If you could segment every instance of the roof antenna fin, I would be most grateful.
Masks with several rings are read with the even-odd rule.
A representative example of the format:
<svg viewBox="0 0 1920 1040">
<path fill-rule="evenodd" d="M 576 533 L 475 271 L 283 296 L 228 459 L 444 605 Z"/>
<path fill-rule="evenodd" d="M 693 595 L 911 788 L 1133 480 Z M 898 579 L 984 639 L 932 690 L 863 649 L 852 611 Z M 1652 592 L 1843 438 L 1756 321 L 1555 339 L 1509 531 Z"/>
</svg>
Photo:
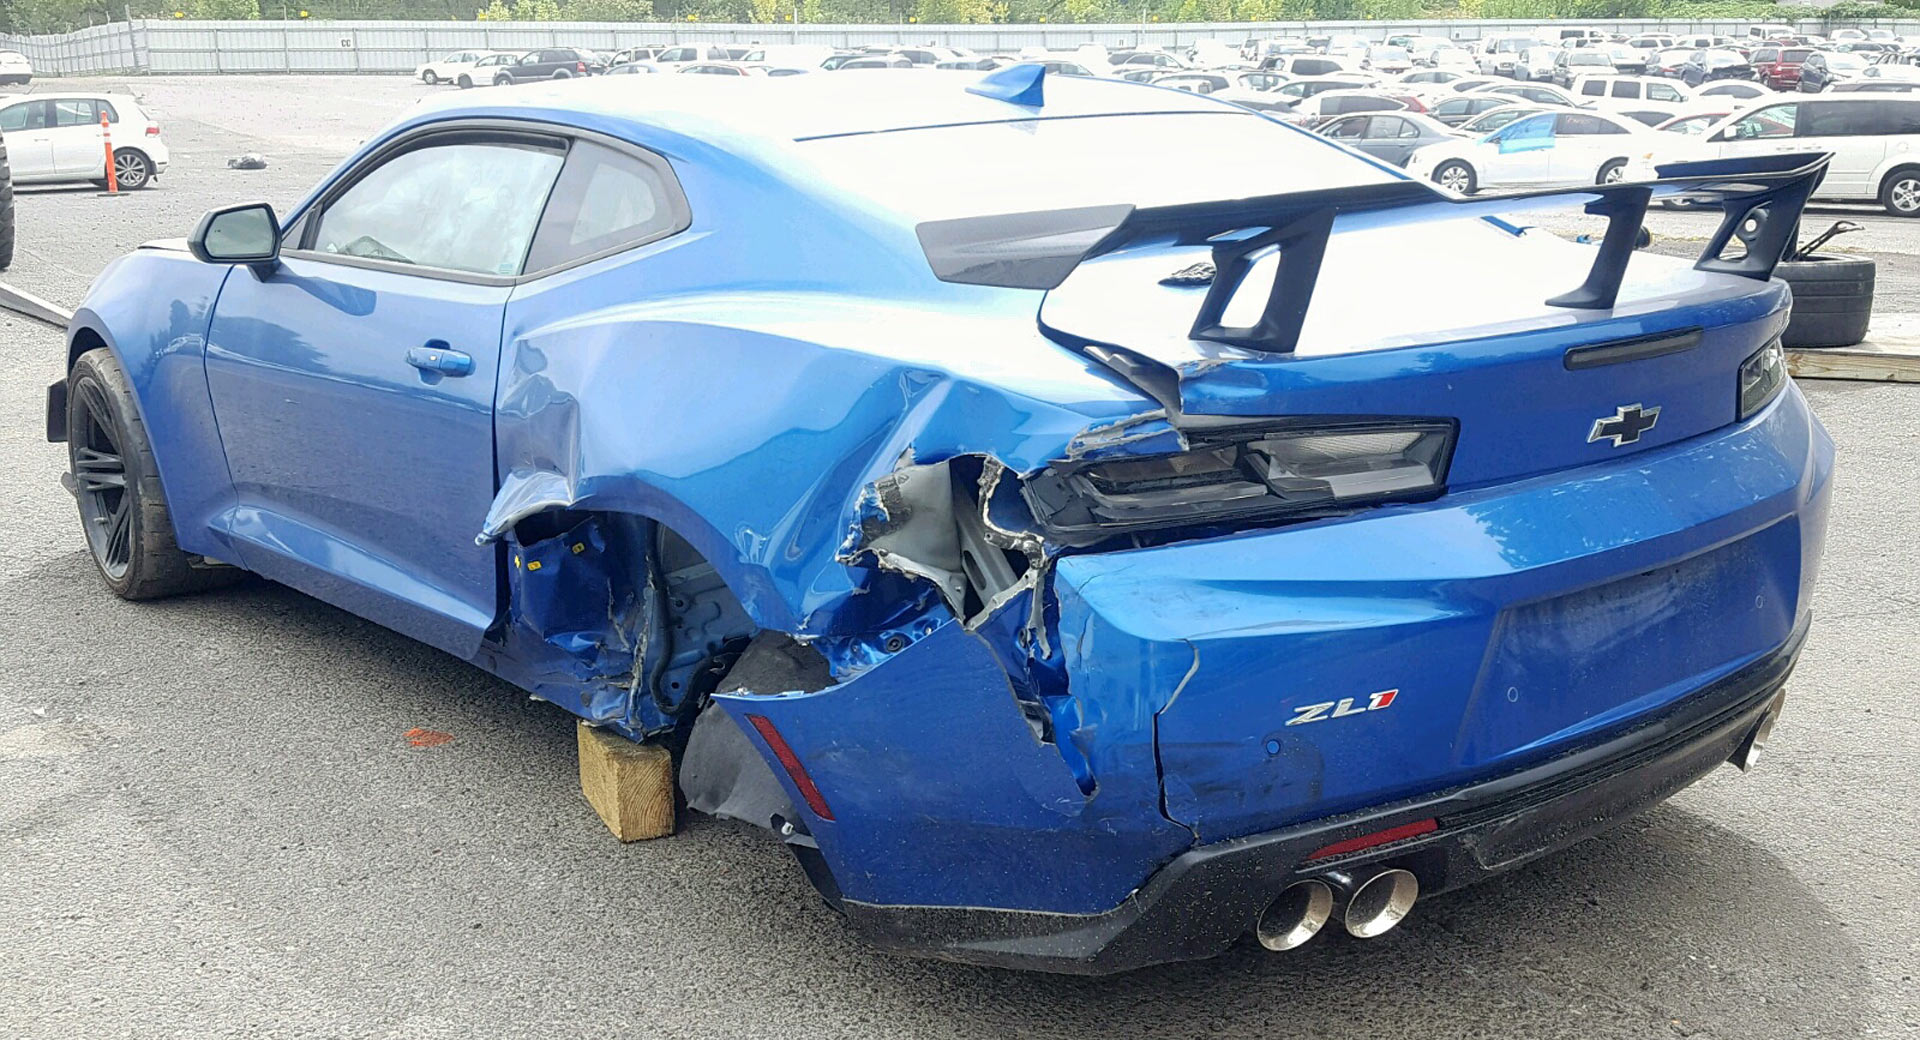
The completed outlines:
<svg viewBox="0 0 1920 1040">
<path fill-rule="evenodd" d="M 1021 63 L 992 71 L 977 84 L 966 88 L 967 92 L 986 97 L 995 98 L 1019 105 L 1040 108 L 1043 104 L 1043 84 L 1045 77 L 1045 66 L 1037 63 Z"/>
</svg>

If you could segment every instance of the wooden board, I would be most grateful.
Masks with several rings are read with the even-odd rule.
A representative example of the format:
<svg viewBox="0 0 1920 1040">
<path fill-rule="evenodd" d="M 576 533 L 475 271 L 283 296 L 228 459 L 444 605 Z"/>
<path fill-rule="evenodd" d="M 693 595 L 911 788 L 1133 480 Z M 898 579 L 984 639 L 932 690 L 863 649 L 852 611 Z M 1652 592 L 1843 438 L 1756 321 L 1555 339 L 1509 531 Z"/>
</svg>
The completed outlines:
<svg viewBox="0 0 1920 1040">
<path fill-rule="evenodd" d="M 1866 341 L 1853 347 L 1787 350 L 1789 371 L 1795 378 L 1920 383 L 1920 315 L 1894 315 L 1875 318 Z"/>
<path fill-rule="evenodd" d="M 632 742 L 617 734 L 577 722 L 577 738 L 581 787 L 586 799 L 619 840 L 626 842 L 672 835 L 674 828 L 675 807 L 673 767 L 670 753 L 663 747 Z"/>
</svg>

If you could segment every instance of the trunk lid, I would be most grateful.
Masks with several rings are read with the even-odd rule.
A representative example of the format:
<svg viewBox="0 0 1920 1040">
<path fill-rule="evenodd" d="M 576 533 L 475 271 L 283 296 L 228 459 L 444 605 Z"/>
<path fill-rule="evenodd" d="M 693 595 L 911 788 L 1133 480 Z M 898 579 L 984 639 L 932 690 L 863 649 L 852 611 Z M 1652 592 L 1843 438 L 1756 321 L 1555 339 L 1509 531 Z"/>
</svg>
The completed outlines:
<svg viewBox="0 0 1920 1040">
<path fill-rule="evenodd" d="M 1461 427 L 1449 485 L 1470 487 L 1665 446 L 1735 421 L 1737 367 L 1784 326 L 1787 291 L 1778 283 L 1696 271 L 1684 261 L 1636 253 L 1613 309 L 1583 310 L 1548 306 L 1544 301 L 1581 283 L 1593 261 L 1593 249 L 1534 231 L 1520 236 L 1487 221 L 1466 219 L 1334 232 L 1328 243 L 1295 352 L 1274 354 L 1189 338 L 1207 284 L 1166 284 L 1168 277 L 1210 256 L 1206 246 L 1146 245 L 1086 261 L 1045 297 L 1041 326 L 1066 343 L 1114 348 L 1134 356 L 1134 378 L 1170 408 L 1188 416 L 1398 416 L 1455 418 Z M 1251 271 L 1223 318 L 1226 325 L 1250 324 L 1259 314 L 1277 262 L 1270 256 Z M 1653 427 L 1621 443 L 1589 439 L 1596 423 L 1633 404 L 1661 409 Z M 1570 367 L 1569 351 L 1612 346 L 1624 360 Z M 1632 359 L 1637 341 L 1660 341 L 1668 353 Z M 1490 274 L 1433 275 L 1435 256 L 1455 270 Z"/>
</svg>

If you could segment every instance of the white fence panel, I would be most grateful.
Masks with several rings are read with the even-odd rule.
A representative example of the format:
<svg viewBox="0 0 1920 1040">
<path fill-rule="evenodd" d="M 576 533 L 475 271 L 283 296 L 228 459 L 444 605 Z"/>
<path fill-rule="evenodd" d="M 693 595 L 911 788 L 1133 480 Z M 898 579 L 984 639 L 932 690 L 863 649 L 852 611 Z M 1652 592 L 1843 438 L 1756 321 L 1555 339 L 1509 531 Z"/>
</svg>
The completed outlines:
<svg viewBox="0 0 1920 1040">
<path fill-rule="evenodd" d="M 1040 46 L 1069 48 L 1084 42 L 1120 45 L 1188 44 L 1204 38 L 1234 43 L 1250 38 L 1313 33 L 1351 33 L 1377 40 L 1398 32 L 1446 35 L 1463 41 L 1504 34 L 1528 34 L 1552 22 L 1503 20 L 1223 23 L 1128 25 L 890 25 L 655 23 L 455 23 L 431 21 L 284 21 L 218 22 L 151 20 L 107 24 L 57 36 L 0 36 L 0 47 L 25 53 L 40 73 L 49 76 L 135 71 L 161 73 L 278 72 L 315 73 L 407 73 L 424 62 L 462 49 L 526 50 L 567 44 L 608 51 L 639 45 L 678 42 L 737 43 L 803 43 L 842 46 L 938 43 L 989 52 Z M 1627 34 L 1651 30 L 1743 36 L 1748 23 L 1723 20 L 1601 20 L 1580 23 Z M 1920 35 L 1920 19 L 1861 23 L 1906 35 Z M 1791 21 L 1801 31 L 1824 32 L 1833 27 L 1820 19 Z"/>
</svg>

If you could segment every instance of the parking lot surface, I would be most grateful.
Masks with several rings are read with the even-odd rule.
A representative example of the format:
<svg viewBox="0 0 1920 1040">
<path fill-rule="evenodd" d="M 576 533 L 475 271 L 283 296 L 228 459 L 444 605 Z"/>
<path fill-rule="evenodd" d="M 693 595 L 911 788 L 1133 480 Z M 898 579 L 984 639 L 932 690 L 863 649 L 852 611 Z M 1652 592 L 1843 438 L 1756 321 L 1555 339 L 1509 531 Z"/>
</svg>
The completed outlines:
<svg viewBox="0 0 1920 1040">
<path fill-rule="evenodd" d="M 1401 929 L 1365 943 L 1332 934 L 1285 956 L 1242 948 L 1219 960 L 1081 980 L 894 959 L 859 946 L 760 832 L 693 815 L 673 839 L 619 846 L 578 795 L 572 718 L 464 664 L 288 590 L 261 582 L 193 598 L 138 605 L 114 600 L 96 579 L 60 477 L 65 448 L 43 443 L 44 387 L 60 374 L 61 336 L 24 318 L 0 315 L 0 497 L 0 740 L 0 1037 L 1187 1037 L 1854 1037 L 1920 1035 L 1920 835 L 1916 835 L 1920 575 L 1920 387 L 1833 383 L 1805 387 L 1839 444 L 1838 484 L 1812 634 L 1767 758 L 1751 776 L 1726 769 L 1612 833 L 1480 887 L 1423 901 Z M 87 189 L 22 190 L 19 256 L 6 281 L 71 307 L 103 263 L 143 240 L 183 235 L 208 206 L 257 197 L 287 207 L 356 144 L 428 89 L 405 79 L 280 77 L 84 82 L 141 94 L 173 145 L 173 167 L 152 190 L 108 200 Z M 1881 256 L 1882 310 L 1920 311 L 1916 227 L 1860 210 L 1830 209 L 1871 226 L 1847 244 Z M 1684 240 L 1699 214 L 1655 214 L 1655 235 Z M 452 734 L 451 743 L 415 748 L 402 735 L 416 726 Z M 224 160 L 246 151 L 266 155 L 266 171 L 229 171 Z M 1434 278 L 1474 277 L 1435 257 Z"/>
</svg>

